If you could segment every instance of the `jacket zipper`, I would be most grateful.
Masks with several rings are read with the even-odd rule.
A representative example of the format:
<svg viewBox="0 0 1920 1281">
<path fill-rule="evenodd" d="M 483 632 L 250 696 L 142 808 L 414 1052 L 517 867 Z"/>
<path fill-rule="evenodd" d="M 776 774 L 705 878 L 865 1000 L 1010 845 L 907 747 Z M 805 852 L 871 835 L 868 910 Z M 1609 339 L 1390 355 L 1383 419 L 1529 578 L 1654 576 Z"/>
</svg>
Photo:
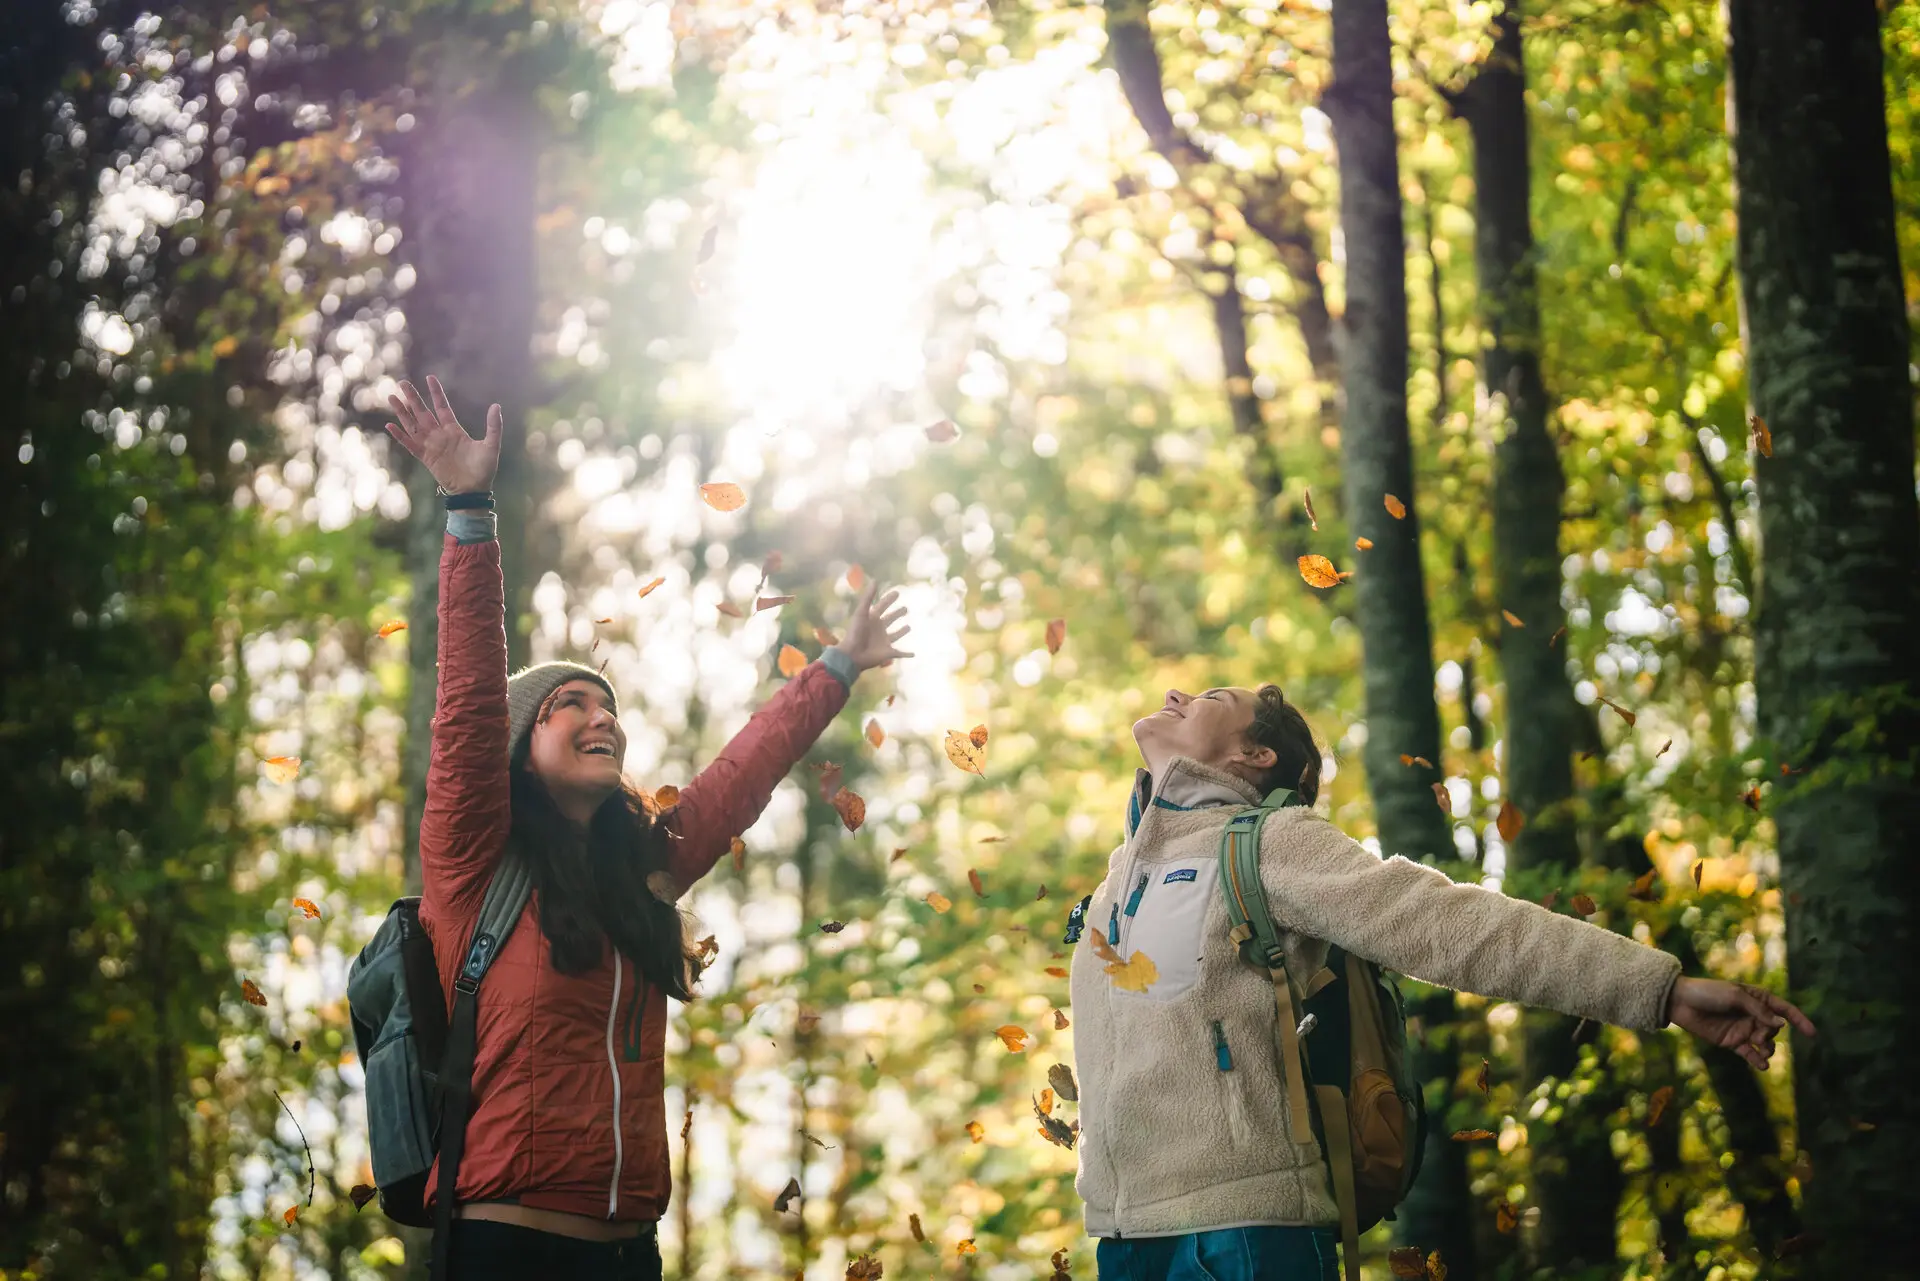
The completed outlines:
<svg viewBox="0 0 1920 1281">
<path fill-rule="evenodd" d="M 610 1184 L 608 1218 L 612 1219 L 618 1207 L 618 1188 L 623 1160 L 623 1142 L 621 1132 L 621 1085 L 614 1036 L 624 960 L 623 955 L 615 948 L 615 977 L 609 1004 L 605 1038 L 607 1057 L 612 1078 L 612 1111 L 614 1154 L 613 1172 Z"/>
<path fill-rule="evenodd" d="M 1125 910 L 1127 934 L 1130 938 L 1131 924 L 1137 915 L 1144 892 L 1148 885 L 1153 872 L 1142 872 L 1139 877 L 1128 899 Z"/>
</svg>

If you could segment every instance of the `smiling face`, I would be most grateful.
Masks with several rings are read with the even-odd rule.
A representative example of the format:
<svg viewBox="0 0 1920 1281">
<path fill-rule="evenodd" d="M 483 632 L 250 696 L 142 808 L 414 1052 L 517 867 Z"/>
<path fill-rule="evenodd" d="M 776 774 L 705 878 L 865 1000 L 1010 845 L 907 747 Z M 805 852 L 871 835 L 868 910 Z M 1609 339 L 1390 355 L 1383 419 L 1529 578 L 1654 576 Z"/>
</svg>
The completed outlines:
<svg viewBox="0 0 1920 1281">
<path fill-rule="evenodd" d="M 531 731 L 526 768 L 542 782 L 565 814 L 585 823 L 604 800 L 618 789 L 627 740 L 613 713 L 608 693 L 592 680 L 571 680 L 557 688 L 543 707 Z"/>
<path fill-rule="evenodd" d="M 1148 770 L 1157 776 L 1173 757 L 1182 756 L 1256 782 L 1277 759 L 1272 748 L 1256 744 L 1250 737 L 1257 701 L 1253 691 L 1236 687 L 1212 689 L 1196 696 L 1169 689 L 1161 709 L 1133 724 L 1134 736 Z"/>
</svg>

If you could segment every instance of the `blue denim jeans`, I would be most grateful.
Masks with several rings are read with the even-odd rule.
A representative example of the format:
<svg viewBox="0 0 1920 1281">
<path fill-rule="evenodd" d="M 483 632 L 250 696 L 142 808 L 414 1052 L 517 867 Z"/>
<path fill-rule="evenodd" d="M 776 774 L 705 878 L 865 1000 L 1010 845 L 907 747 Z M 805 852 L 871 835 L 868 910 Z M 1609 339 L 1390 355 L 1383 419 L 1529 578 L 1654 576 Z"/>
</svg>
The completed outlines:
<svg viewBox="0 0 1920 1281">
<path fill-rule="evenodd" d="M 1339 1281 L 1337 1235 L 1332 1227 L 1258 1226 L 1215 1230 L 1172 1237 L 1099 1239 L 1096 1252 L 1098 1281 Z"/>
</svg>

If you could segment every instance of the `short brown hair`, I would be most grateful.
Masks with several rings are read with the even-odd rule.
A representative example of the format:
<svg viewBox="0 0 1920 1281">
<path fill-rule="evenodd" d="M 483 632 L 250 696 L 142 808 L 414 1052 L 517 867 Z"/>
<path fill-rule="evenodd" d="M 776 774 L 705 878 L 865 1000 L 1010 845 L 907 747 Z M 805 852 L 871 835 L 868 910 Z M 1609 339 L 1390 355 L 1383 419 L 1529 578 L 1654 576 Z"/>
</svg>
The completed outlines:
<svg viewBox="0 0 1920 1281">
<path fill-rule="evenodd" d="M 1267 682 L 1256 691 L 1254 718 L 1247 735 L 1255 744 L 1273 749 L 1277 760 L 1258 783 L 1263 794 L 1279 787 L 1292 788 L 1309 806 L 1317 801 L 1323 759 L 1311 728 L 1298 708 L 1287 701 L 1281 687 Z"/>
</svg>

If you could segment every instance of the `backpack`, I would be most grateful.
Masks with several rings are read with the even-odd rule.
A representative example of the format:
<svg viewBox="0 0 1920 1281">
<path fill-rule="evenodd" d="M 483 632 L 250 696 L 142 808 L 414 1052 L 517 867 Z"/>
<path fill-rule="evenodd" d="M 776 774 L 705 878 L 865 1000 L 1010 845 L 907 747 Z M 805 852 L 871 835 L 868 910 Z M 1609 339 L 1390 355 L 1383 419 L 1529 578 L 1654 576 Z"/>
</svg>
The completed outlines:
<svg viewBox="0 0 1920 1281">
<path fill-rule="evenodd" d="M 1360 1277 L 1358 1235 L 1392 1214 L 1410 1190 L 1420 1166 L 1428 1125 L 1423 1093 L 1407 1052 L 1406 1009 L 1399 989 L 1385 970 L 1332 944 L 1324 967 L 1304 984 L 1297 1007 L 1281 944 L 1281 932 L 1271 918 L 1260 876 L 1260 834 L 1266 818 L 1277 809 L 1306 802 L 1283 787 L 1230 820 L 1220 840 L 1219 863 L 1232 931 L 1242 959 L 1268 973 L 1274 986 L 1281 1057 L 1295 1142 L 1317 1141 L 1328 1163 L 1340 1212 L 1345 1273 L 1351 1280 Z"/>
<path fill-rule="evenodd" d="M 489 885 L 468 946 L 449 1018 L 431 942 L 420 921 L 420 897 L 404 897 L 393 902 L 383 922 L 349 967 L 347 993 L 356 1051 L 364 1072 L 371 1166 L 382 1210 L 397 1223 L 435 1229 L 433 1278 L 442 1279 L 458 1169 L 463 1152 L 476 1046 L 478 986 L 520 919 L 531 894 L 531 878 L 524 861 L 510 854 L 502 859 Z M 437 1151 L 441 1157 L 436 1206 L 427 1211 L 427 1181 Z"/>
</svg>

